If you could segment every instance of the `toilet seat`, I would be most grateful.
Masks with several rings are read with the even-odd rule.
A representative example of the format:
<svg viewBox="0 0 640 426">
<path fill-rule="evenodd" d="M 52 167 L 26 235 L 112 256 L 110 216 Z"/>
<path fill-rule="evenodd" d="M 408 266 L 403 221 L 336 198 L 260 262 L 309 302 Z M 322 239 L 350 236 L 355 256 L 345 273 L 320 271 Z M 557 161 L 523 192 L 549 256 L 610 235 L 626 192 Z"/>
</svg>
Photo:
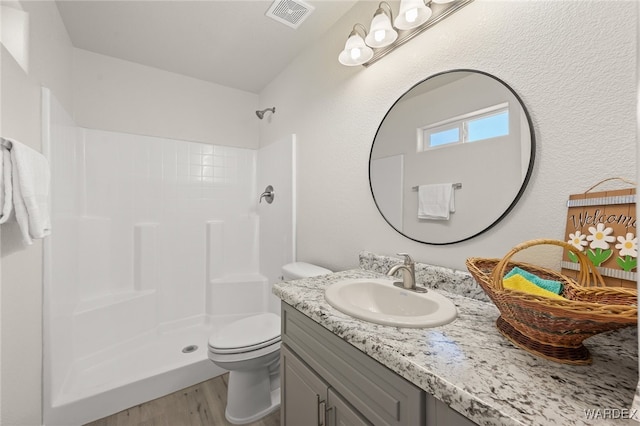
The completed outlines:
<svg viewBox="0 0 640 426">
<path fill-rule="evenodd" d="M 280 317 L 272 313 L 263 313 L 241 319 L 222 327 L 210 337 L 208 342 L 209 352 L 217 354 L 232 354 L 256 351 L 273 345 L 279 347 L 280 338 Z"/>
<path fill-rule="evenodd" d="M 259 343 L 255 345 L 238 348 L 219 348 L 211 345 L 211 343 L 208 347 L 210 352 L 216 354 L 236 354 L 256 351 L 260 349 L 280 343 L 281 339 L 279 337 L 268 341 Z M 279 345 L 276 347 L 279 348 Z"/>
</svg>

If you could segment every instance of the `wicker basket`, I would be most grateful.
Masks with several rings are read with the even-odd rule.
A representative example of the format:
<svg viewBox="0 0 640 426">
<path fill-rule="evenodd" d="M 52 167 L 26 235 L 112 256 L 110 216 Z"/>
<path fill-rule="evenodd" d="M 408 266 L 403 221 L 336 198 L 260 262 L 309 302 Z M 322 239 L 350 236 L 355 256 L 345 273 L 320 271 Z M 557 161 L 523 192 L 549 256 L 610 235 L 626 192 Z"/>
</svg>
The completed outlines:
<svg viewBox="0 0 640 426">
<path fill-rule="evenodd" d="M 512 249 L 503 259 L 469 258 L 466 263 L 468 269 L 497 307 L 501 314 L 496 323 L 497 327 L 502 334 L 514 344 L 536 355 L 564 364 L 583 365 L 592 363 L 588 349 L 582 343 L 585 339 L 599 333 L 636 325 L 637 321 L 637 290 L 617 287 L 605 287 L 602 277 L 595 267 L 586 256 L 569 244 L 562 241 L 540 239 L 522 243 Z M 578 283 L 557 272 L 525 263 L 509 261 L 515 253 L 530 247 L 545 244 L 557 245 L 572 251 L 578 256 L 580 267 Z M 566 300 L 548 298 L 503 288 L 503 276 L 516 265 L 544 279 L 560 281 L 563 285 L 562 295 Z"/>
</svg>

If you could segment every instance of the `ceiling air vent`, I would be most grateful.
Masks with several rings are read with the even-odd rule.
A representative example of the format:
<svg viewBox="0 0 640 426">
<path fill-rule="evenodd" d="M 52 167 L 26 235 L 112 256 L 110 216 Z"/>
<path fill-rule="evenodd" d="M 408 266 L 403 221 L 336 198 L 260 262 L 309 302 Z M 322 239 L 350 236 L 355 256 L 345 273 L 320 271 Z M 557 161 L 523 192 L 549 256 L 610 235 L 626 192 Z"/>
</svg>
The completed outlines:
<svg viewBox="0 0 640 426">
<path fill-rule="evenodd" d="M 275 0 L 266 13 L 267 16 L 292 28 L 297 29 L 300 25 L 313 11 L 314 7 L 309 4 L 299 0 Z"/>
</svg>

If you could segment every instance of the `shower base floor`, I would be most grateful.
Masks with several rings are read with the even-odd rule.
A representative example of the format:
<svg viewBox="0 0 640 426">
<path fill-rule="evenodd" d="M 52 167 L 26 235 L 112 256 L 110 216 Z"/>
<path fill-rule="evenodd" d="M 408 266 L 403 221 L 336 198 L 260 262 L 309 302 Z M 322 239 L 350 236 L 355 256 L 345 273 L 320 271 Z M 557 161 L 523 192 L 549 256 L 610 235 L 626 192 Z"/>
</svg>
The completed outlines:
<svg viewBox="0 0 640 426">
<path fill-rule="evenodd" d="M 208 318 L 189 319 L 189 321 L 162 327 L 84 359 L 76 361 L 65 381 L 60 392 L 52 398 L 51 408 L 45 407 L 45 426 L 59 425 L 83 424 L 112 414 L 220 375 L 226 372 L 208 360 L 207 347 L 209 336 L 219 327 L 238 317 L 226 317 L 213 321 Z"/>
</svg>

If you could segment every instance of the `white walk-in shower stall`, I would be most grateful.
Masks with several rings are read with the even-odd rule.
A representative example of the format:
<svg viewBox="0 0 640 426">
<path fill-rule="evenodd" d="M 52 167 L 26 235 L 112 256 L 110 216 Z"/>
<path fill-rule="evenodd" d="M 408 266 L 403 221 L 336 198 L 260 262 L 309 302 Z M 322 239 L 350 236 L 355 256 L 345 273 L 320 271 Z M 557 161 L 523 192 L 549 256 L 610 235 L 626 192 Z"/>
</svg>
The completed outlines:
<svg viewBox="0 0 640 426">
<path fill-rule="evenodd" d="M 271 286 L 279 277 L 280 267 L 294 259 L 294 182 L 295 136 L 257 150 L 202 143 L 136 135 L 78 127 L 47 89 L 43 89 L 43 149 L 52 166 L 52 235 L 45 240 L 44 315 L 44 421 L 46 425 L 82 424 L 224 373 L 207 358 L 207 339 L 218 326 L 257 312 L 278 312 L 278 302 L 271 293 Z M 269 183 L 277 193 L 273 203 L 259 203 L 259 195 Z"/>
</svg>

